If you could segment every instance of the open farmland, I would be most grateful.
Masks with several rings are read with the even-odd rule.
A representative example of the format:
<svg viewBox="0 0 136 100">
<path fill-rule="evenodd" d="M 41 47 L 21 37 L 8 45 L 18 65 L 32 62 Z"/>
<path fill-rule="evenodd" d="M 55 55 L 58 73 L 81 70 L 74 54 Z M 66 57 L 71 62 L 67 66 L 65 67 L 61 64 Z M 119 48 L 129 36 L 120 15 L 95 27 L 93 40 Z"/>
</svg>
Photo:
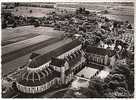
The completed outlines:
<svg viewBox="0 0 136 100">
<path fill-rule="evenodd" d="M 22 6 L 20 7 L 16 7 L 13 11 L 12 13 L 16 16 L 21 16 L 34 17 L 42 17 L 47 16 L 48 13 L 54 11 L 54 9 L 48 8 L 32 7 L 26 7 Z M 30 9 L 32 11 L 30 14 Z"/>
<path fill-rule="evenodd" d="M 3 41 L 2 42 L 2 46 L 3 46 L 14 43 L 25 40 L 26 39 L 32 38 L 39 35 L 40 34 L 35 34 L 32 33 L 24 35 L 18 37 L 10 38 L 9 40 Z"/>
<path fill-rule="evenodd" d="M 32 26 L 26 26 L 22 27 L 18 27 L 14 29 L 11 32 L 10 29 L 6 30 L 5 28 L 2 36 L 3 40 L 10 42 L 9 45 L 3 46 L 2 49 L 2 63 L 4 63 L 14 59 L 22 56 L 35 50 L 37 50 L 43 47 L 51 44 L 61 40 L 62 39 L 61 36 L 63 36 L 64 32 L 62 31 L 53 30 L 53 28 L 47 27 L 36 27 L 36 28 Z M 31 35 L 29 38 L 29 39 L 24 37 L 23 41 L 22 38 L 25 35 Z M 18 42 L 12 43 L 13 42 L 9 40 L 14 40 L 18 39 Z M 33 36 L 30 34 L 34 34 L 39 36 L 31 37 Z"/>
<path fill-rule="evenodd" d="M 76 9 L 80 7 L 84 7 L 89 10 L 91 11 L 95 11 L 99 12 L 100 11 L 107 10 L 110 12 L 107 14 L 103 14 L 103 16 L 105 16 L 111 19 L 123 21 L 129 21 L 133 26 L 134 24 L 134 15 L 133 17 L 134 13 L 134 7 L 133 5 L 132 7 L 133 3 L 128 5 L 120 3 L 113 3 L 115 4 L 111 3 L 107 2 L 109 3 L 104 2 L 106 3 L 98 2 L 94 2 L 96 3 L 74 3 L 70 4 L 66 3 L 59 3 L 56 5 L 60 8 L 67 9 L 67 8 Z"/>
<path fill-rule="evenodd" d="M 21 41 L 21 45 L 16 44 L 11 44 L 11 46 L 9 47 L 4 49 L 6 49 L 8 50 L 4 52 L 8 54 L 2 55 L 2 63 L 5 63 L 17 58 L 32 52 L 36 50 L 40 49 L 47 46 L 59 41 L 63 39 L 61 38 L 51 38 L 49 39 L 45 38 L 42 42 L 40 38 L 40 41 L 36 41 L 35 39 L 25 40 L 26 41 Z M 30 41 L 30 43 L 27 43 L 27 41 Z M 8 49 L 8 48 L 12 48 L 13 49 Z M 32 41 L 34 42 L 31 42 Z M 13 48 L 12 46 L 13 45 Z"/>
<path fill-rule="evenodd" d="M 65 2 L 47 3 L 25 2 L 19 3 L 17 2 L 13 3 L 9 3 L 3 2 L 2 13 L 2 56 L 1 55 L 2 61 L 1 60 L 2 70 L 2 97 L 5 98 L 70 98 L 133 98 L 134 96 L 134 35 L 133 37 L 134 29 L 134 3 L 132 2 L 128 3 L 124 2 L 111 2 L 83 2 L 71 3 Z M 6 84 L 3 80 L 10 83 Z M 8 88 L 12 88 L 11 90 Z"/>
<path fill-rule="evenodd" d="M 43 41 L 45 40 L 49 40 L 47 39 L 51 38 L 43 35 L 42 35 L 29 39 L 22 41 L 12 44 L 5 46 L 2 48 L 2 53 L 3 55 L 7 54 L 11 52 L 13 52 L 17 50 L 22 49 L 28 46 L 30 46 Z"/>
<path fill-rule="evenodd" d="M 44 35 L 52 37 L 55 37 L 59 35 L 64 33 L 65 32 L 54 30 L 53 28 L 49 27 L 43 27 L 39 26 L 41 27 L 27 26 L 20 26 L 22 27 L 10 28 L 2 29 L 2 41 L 10 40 L 10 39 L 22 37 L 24 35 L 31 34 Z"/>
<path fill-rule="evenodd" d="M 29 57 L 31 54 L 32 53 L 28 53 L 28 54 L 13 60 L 8 62 L 4 64 L 2 64 L 2 75 L 6 75 L 14 71 L 18 68 L 24 65 L 28 62 Z M 72 40 L 70 39 L 65 39 L 67 40 L 62 40 L 51 45 L 45 47 L 38 50 L 33 51 L 40 54 L 45 54 L 51 51 L 51 52 L 55 53 L 53 52 L 57 52 L 60 53 L 59 56 L 61 53 L 63 51 L 65 51 L 65 49 L 64 48 L 60 48 L 63 46 L 67 44 L 71 43 Z M 67 48 L 72 48 L 70 47 L 69 47 Z M 76 46 L 79 44 L 75 45 Z M 58 50 L 56 51 L 53 50 Z M 61 52 L 60 52 L 58 51 L 62 51 Z M 73 45 L 72 43 L 71 45 Z"/>
<path fill-rule="evenodd" d="M 105 9 L 112 11 L 109 13 L 115 14 L 132 15 L 134 14 L 134 7 L 132 6 L 126 6 L 128 5 L 125 6 L 121 4 L 117 3 L 114 4 L 112 3 L 107 2 L 109 3 L 103 3 L 98 2 L 94 3 L 75 3 L 71 4 L 65 3 L 59 3 L 58 2 L 57 7 L 65 7 L 66 9 L 69 8 L 74 8 L 85 7 L 87 9 L 96 11 L 107 10 Z"/>
</svg>

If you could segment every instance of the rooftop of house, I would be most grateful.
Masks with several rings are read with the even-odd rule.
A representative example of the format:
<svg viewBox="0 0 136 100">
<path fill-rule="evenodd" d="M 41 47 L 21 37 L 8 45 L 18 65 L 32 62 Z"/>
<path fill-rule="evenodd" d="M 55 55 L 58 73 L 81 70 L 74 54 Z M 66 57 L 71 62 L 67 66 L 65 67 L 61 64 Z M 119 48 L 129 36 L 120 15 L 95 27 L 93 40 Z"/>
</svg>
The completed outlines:
<svg viewBox="0 0 136 100">
<path fill-rule="evenodd" d="M 99 48 L 92 46 L 87 46 L 85 52 L 90 53 L 101 55 L 106 56 L 107 55 L 111 57 L 111 56 L 115 55 L 115 51 L 113 50 L 101 48 Z"/>
</svg>

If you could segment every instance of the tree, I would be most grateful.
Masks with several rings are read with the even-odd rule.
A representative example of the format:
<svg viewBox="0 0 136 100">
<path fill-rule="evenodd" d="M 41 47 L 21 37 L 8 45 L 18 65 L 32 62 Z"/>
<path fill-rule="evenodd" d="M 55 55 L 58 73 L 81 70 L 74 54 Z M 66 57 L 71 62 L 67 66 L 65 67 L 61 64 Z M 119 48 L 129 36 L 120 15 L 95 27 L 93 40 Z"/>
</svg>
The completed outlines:
<svg viewBox="0 0 136 100">
<path fill-rule="evenodd" d="M 126 89 L 128 89 L 128 88 L 125 77 L 123 74 L 118 74 L 120 73 L 116 74 L 118 73 L 114 74 L 116 73 L 108 75 L 108 77 L 104 80 L 110 89 L 114 90 L 116 87 L 122 87 Z"/>
<path fill-rule="evenodd" d="M 114 92 L 113 94 L 117 97 L 122 98 L 129 98 L 130 96 L 129 90 L 128 92 L 125 88 L 121 87 L 117 87 Z"/>
<path fill-rule="evenodd" d="M 19 5 L 19 3 L 15 3 L 15 7 L 18 7 Z"/>
<path fill-rule="evenodd" d="M 128 79 L 127 80 L 128 89 L 130 93 L 133 93 L 134 91 L 134 71 L 130 71 L 130 74 Z"/>
<path fill-rule="evenodd" d="M 102 97 L 104 92 L 103 93 L 105 84 L 103 80 L 99 78 L 94 78 L 90 80 L 89 87 L 88 88 L 96 91 L 99 95 L 100 96 Z"/>
<path fill-rule="evenodd" d="M 31 13 L 32 13 L 32 10 L 28 11 Z"/>
<path fill-rule="evenodd" d="M 97 98 L 102 96 L 98 93 L 98 91 L 97 90 L 88 88 L 81 88 L 80 87 L 79 92 L 84 95 L 88 98 Z"/>
<path fill-rule="evenodd" d="M 3 22 L 2 25 L 2 29 L 6 28 L 7 26 L 6 22 Z"/>
<path fill-rule="evenodd" d="M 106 92 L 104 95 L 105 98 L 115 98 L 114 94 L 112 93 L 114 92 Z"/>
<path fill-rule="evenodd" d="M 75 92 L 76 99 L 77 98 L 87 98 L 87 96 L 81 93 L 77 92 Z"/>
<path fill-rule="evenodd" d="M 128 65 L 124 65 L 120 64 L 122 65 L 117 65 L 117 66 L 119 70 L 117 70 L 121 73 L 119 74 L 123 74 L 126 78 L 126 80 L 129 76 L 130 72 L 129 66 Z M 115 68 L 115 70 L 116 70 L 116 69 Z"/>
<path fill-rule="evenodd" d="M 127 27 L 128 29 L 132 29 L 133 28 L 131 24 L 130 23 Z"/>
<path fill-rule="evenodd" d="M 110 39 L 106 39 L 106 43 L 108 46 L 109 48 L 109 44 L 110 46 L 112 44 L 112 40 Z"/>
<path fill-rule="evenodd" d="M 75 97 L 74 92 L 74 90 L 72 89 L 68 89 L 66 93 L 65 93 L 63 97 L 66 98 L 74 98 Z"/>
<path fill-rule="evenodd" d="M 112 75 L 110 79 L 112 80 L 116 80 L 120 83 L 115 85 L 117 86 L 115 87 L 119 86 L 117 87 L 122 87 L 126 89 L 127 91 L 128 89 L 130 93 L 133 93 L 134 91 L 134 71 L 129 69 L 132 68 L 127 65 L 117 64 L 115 69 L 111 72 Z M 112 85 L 113 82 L 111 82 L 110 86 L 112 87 L 113 83 Z"/>
<path fill-rule="evenodd" d="M 12 28 L 15 28 L 17 25 L 16 21 L 15 23 L 14 21 Z"/>
<path fill-rule="evenodd" d="M 113 74 L 111 80 L 116 80 L 120 82 L 121 82 L 125 80 L 125 76 L 122 74 Z"/>
<path fill-rule="evenodd" d="M 17 82 L 13 82 L 12 84 L 12 88 L 16 91 L 18 91 L 18 89 L 16 83 Z"/>
<path fill-rule="evenodd" d="M 37 20 L 35 20 L 33 24 L 34 24 L 34 27 L 36 27 L 40 26 L 40 22 Z"/>
<path fill-rule="evenodd" d="M 125 49 L 124 49 L 118 53 L 120 54 L 120 55 L 122 59 L 128 58 L 129 56 L 128 51 Z"/>
<path fill-rule="evenodd" d="M 114 69 L 109 73 L 113 74 L 117 73 L 115 74 L 122 74 L 126 77 L 124 78 L 128 78 L 128 77 L 130 73 L 130 70 L 129 65 L 128 65 L 125 63 L 124 62 L 125 59 L 120 60 L 116 61 L 115 66 L 114 64 Z"/>
<path fill-rule="evenodd" d="M 108 83 L 108 87 L 113 90 L 120 85 L 119 84 L 119 83 L 116 79 L 115 81 L 111 81 Z"/>
</svg>

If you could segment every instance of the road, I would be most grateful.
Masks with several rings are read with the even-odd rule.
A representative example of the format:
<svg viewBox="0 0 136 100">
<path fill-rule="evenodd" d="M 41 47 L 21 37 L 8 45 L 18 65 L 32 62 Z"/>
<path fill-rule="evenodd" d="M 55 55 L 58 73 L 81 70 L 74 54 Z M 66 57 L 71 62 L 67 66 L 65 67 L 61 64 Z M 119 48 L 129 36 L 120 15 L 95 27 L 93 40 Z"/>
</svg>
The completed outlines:
<svg viewBox="0 0 136 100">
<path fill-rule="evenodd" d="M 60 89 L 46 94 L 40 97 L 43 98 L 54 98 L 56 97 L 52 96 L 59 92 L 67 90 L 68 90 L 68 87 L 65 88 L 61 89 Z M 63 92 L 63 93 L 64 93 L 65 92 Z M 58 96 L 58 98 L 59 98 L 59 97 Z"/>
<path fill-rule="evenodd" d="M 2 64 L 2 75 L 6 75 L 14 71 L 19 67 L 25 65 L 23 64 L 27 63 L 28 60 L 30 55 L 32 54 L 30 53 L 26 54 L 28 55 L 23 56 L 8 62 L 4 64 Z M 58 42 L 51 45 L 45 47 L 35 51 L 33 51 L 41 54 L 44 54 L 57 48 L 62 46 L 63 45 L 64 45 L 72 41 L 71 39 L 65 39 L 67 40 L 62 40 Z"/>
</svg>

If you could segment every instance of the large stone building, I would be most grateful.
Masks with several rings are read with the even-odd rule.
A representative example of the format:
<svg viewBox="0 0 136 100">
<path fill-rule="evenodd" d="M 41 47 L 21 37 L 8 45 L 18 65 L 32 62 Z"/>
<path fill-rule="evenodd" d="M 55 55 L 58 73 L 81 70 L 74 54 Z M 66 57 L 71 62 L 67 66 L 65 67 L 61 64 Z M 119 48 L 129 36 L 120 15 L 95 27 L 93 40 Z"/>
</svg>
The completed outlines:
<svg viewBox="0 0 136 100">
<path fill-rule="evenodd" d="M 115 51 L 113 50 L 108 49 L 100 48 L 89 46 L 87 46 L 85 50 L 83 51 L 85 51 L 85 55 L 87 63 L 91 63 L 92 62 L 106 66 L 110 66 L 108 65 L 114 66 L 114 64 L 116 59 L 115 55 Z"/>
<path fill-rule="evenodd" d="M 65 85 L 69 83 L 72 79 L 73 75 L 78 72 L 84 67 L 84 63 L 85 59 L 83 58 L 82 51 L 83 50 L 79 49 L 75 51 L 71 53 L 71 52 L 66 56 L 64 58 L 52 57 L 49 66 L 43 65 L 44 66 L 40 66 L 42 60 L 42 56 L 39 56 L 35 54 L 32 56 L 30 56 L 29 62 L 26 66 L 24 70 L 19 73 L 21 73 L 19 78 L 17 79 L 16 84 L 18 90 L 24 93 L 29 93 L 33 94 L 36 93 L 40 93 L 49 89 L 54 86 L 60 86 L 64 84 Z"/>
<path fill-rule="evenodd" d="M 21 73 L 19 78 L 17 79 L 16 84 L 18 90 L 24 93 L 32 93 L 30 94 L 40 93 L 45 91 L 55 86 L 55 87 L 58 86 L 66 85 L 70 82 L 71 82 L 75 74 L 79 72 L 81 70 L 87 65 L 85 65 L 86 61 L 89 65 L 92 61 L 94 65 L 100 66 L 98 65 L 109 66 L 109 65 L 113 66 L 115 62 L 115 55 L 114 51 L 100 48 L 87 46 L 85 50 L 83 51 L 80 47 L 76 49 L 69 50 L 68 52 L 64 53 L 66 55 L 54 57 L 51 57 L 51 60 L 48 66 L 47 64 L 46 66 L 45 62 L 44 62 L 47 56 L 48 55 L 43 55 L 43 56 L 36 54 L 31 55 L 28 63 L 24 69 L 24 70 L 19 73 Z"/>
</svg>

